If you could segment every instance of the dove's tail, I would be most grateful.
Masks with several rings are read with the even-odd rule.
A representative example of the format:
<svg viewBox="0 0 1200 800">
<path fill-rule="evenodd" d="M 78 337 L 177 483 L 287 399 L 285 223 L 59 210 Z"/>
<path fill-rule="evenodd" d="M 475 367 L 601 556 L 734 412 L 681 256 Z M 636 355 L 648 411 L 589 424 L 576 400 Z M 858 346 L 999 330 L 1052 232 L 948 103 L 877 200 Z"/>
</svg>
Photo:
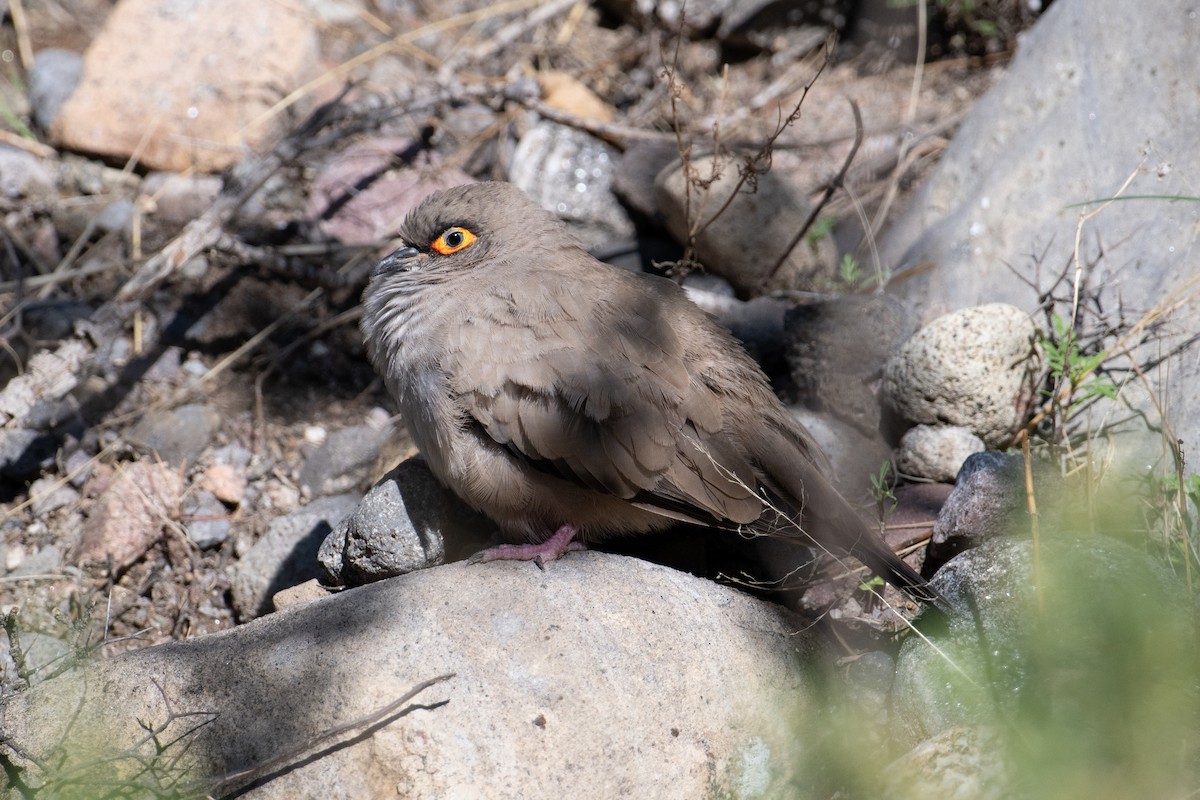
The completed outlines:
<svg viewBox="0 0 1200 800">
<path fill-rule="evenodd" d="M 764 481 L 771 490 L 780 494 L 787 508 L 783 509 L 794 524 L 776 526 L 775 535 L 799 532 L 818 548 L 834 554 L 849 554 L 882 578 L 917 601 L 934 604 L 947 611 L 948 602 L 919 574 L 893 552 L 877 531 L 873 530 L 837 491 L 822 471 L 828 470 L 825 460 L 807 434 L 789 425 L 770 433 L 755 455 L 764 472 Z"/>
</svg>

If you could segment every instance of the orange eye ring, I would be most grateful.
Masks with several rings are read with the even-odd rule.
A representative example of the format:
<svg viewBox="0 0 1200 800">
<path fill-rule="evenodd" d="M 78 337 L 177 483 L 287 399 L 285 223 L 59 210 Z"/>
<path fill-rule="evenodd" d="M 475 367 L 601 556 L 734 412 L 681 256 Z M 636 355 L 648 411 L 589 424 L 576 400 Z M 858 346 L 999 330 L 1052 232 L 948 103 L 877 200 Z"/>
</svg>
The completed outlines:
<svg viewBox="0 0 1200 800">
<path fill-rule="evenodd" d="M 460 227 L 451 227 L 442 233 L 431 245 L 432 250 L 442 255 L 449 255 L 462 250 L 474 242 L 477 237 L 468 229 Z"/>
</svg>

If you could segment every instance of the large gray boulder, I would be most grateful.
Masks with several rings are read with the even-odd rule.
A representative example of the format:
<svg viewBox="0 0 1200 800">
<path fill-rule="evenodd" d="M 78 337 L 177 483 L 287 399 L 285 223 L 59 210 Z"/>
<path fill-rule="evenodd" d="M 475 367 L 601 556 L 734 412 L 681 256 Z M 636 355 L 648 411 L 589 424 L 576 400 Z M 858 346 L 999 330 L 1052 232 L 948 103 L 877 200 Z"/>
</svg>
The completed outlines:
<svg viewBox="0 0 1200 800">
<path fill-rule="evenodd" d="M 244 798 L 354 798 L 780 797 L 795 778 L 801 746 L 794 735 L 812 696 L 799 671 L 798 649 L 806 644 L 779 609 L 719 585 L 636 559 L 582 552 L 549 565 L 543 573 L 530 563 L 442 566 L 365 586 L 260 619 L 227 632 L 154 647 L 95 662 L 8 699 L 0 709 L 0 724 L 9 750 L 55 765 L 54 773 L 88 782 L 75 797 L 119 776 L 148 786 L 152 779 L 211 789 L 202 779 L 247 768 L 286 754 Z M 425 681 L 449 675 L 376 724 L 355 726 L 331 740 L 317 740 L 321 733 L 374 713 Z M 141 723 L 162 727 L 157 739 L 170 745 L 159 756 Z M 36 784 L 45 778 L 28 762 L 24 780 Z M 245 778 L 222 787 L 220 794 L 247 784 Z"/>
<path fill-rule="evenodd" d="M 896 293 L 931 313 L 1002 300 L 1031 313 L 1065 268 L 1068 276 L 1054 294 L 1063 299 L 1071 296 L 1077 227 L 1082 213 L 1098 209 L 1100 204 L 1073 205 L 1114 196 L 1132 174 L 1123 199 L 1084 223 L 1079 241 L 1084 295 L 1099 294 L 1111 318 L 1118 308 L 1125 324 L 1132 324 L 1157 305 L 1185 301 L 1164 320 L 1162 353 L 1195 333 L 1200 306 L 1195 279 L 1200 247 L 1200 204 L 1194 199 L 1200 182 L 1200 104 L 1195 96 L 1200 54 L 1195 44 L 1200 26 L 1194 7 L 1171 0 L 1149 0 L 1134 6 L 1119 0 L 1058 0 L 1022 39 L 1008 73 L 970 112 L 935 171 L 880 241 L 881 257 L 898 272 L 929 263 L 934 266 L 895 284 Z M 1200 363 L 1193 345 L 1189 355 L 1175 360 L 1162 387 L 1153 382 L 1163 406 L 1171 410 L 1174 433 L 1193 446 L 1200 435 L 1200 405 L 1190 401 L 1200 389 Z M 1158 417 L 1135 380 L 1123 390 L 1126 398 Z"/>
</svg>

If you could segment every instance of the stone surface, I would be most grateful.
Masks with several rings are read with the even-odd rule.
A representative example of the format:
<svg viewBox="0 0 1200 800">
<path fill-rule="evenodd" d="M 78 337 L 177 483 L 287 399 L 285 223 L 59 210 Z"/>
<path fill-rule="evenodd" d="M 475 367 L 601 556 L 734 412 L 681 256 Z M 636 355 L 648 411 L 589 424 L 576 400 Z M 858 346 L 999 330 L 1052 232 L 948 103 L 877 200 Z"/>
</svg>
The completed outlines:
<svg viewBox="0 0 1200 800">
<path fill-rule="evenodd" d="M 321 544 L 339 522 L 353 510 L 359 498 L 355 495 L 337 495 L 318 499 L 304 507 L 272 521 L 263 537 L 252 546 L 234 567 L 231 579 L 231 595 L 233 608 L 242 621 L 272 611 L 271 599 L 276 593 L 320 576 L 317 554 Z"/>
<path fill-rule="evenodd" d="M 453 674 L 413 698 L 410 713 L 389 716 L 366 736 L 351 735 L 285 760 L 288 766 L 243 795 L 247 798 L 364 797 L 446 798 L 701 797 L 769 798 L 791 796 L 802 747 L 794 728 L 812 701 L 796 652 L 810 645 L 778 608 L 709 582 L 638 560 L 595 553 L 576 553 L 540 572 L 528 562 L 445 566 L 350 590 L 225 632 L 136 651 L 88 666 L 4 701 L 5 737 L 14 750 L 44 759 L 53 748 L 63 769 L 86 764 L 93 780 L 129 766 L 129 761 L 98 762 L 148 739 L 138 721 L 165 722 L 164 695 L 178 712 L 204 712 L 199 717 L 179 718 L 171 730 L 188 750 L 180 764 L 198 777 L 249 767 L 309 742 L 319 733 L 375 712 L 427 680 Z"/>
<path fill-rule="evenodd" d="M 1003 740 L 993 733 L 973 727 L 955 726 L 921 743 L 891 764 L 884 772 L 885 786 L 882 795 L 891 798 L 951 798 L 965 800 L 1002 800 L 1013 796 L 1002 752 Z"/>
<path fill-rule="evenodd" d="M 120 465 L 112 476 L 94 477 L 89 492 L 99 494 L 89 512 L 74 562 L 99 561 L 111 562 L 114 570 L 119 571 L 131 565 L 162 536 L 164 523 L 178 517 L 183 484 L 179 471 L 165 464 L 148 460 L 142 460 Z"/>
<path fill-rule="evenodd" d="M 237 0 L 123 0 L 116 4 L 84 55 L 83 73 L 77 88 L 61 107 L 50 131 L 57 145 L 127 161 L 136 151 L 139 163 L 152 169 L 218 171 L 240 160 L 246 147 L 253 149 L 271 140 L 289 121 L 293 113 L 264 114 L 272 105 L 308 79 L 317 61 L 317 42 L 312 19 L 295 5 L 274 3 L 245 4 Z"/>
<path fill-rule="evenodd" d="M 58 442 L 53 435 L 37 430 L 22 428 L 7 428 L 0 431 L 0 475 L 15 479 L 30 478 L 53 463 L 54 456 L 58 448 Z"/>
<path fill-rule="evenodd" d="M 536 78 L 542 93 L 542 100 L 549 106 L 579 117 L 600 122 L 612 122 L 616 116 L 615 110 L 601 99 L 585 84 L 569 73 L 555 70 L 546 70 L 538 73 Z"/>
<path fill-rule="evenodd" d="M 238 466 L 218 461 L 209 466 L 195 481 L 197 488 L 209 492 L 224 505 L 234 506 L 241 504 L 246 492 L 247 479 L 244 465 Z"/>
<path fill-rule="evenodd" d="M 655 178 L 662 170 L 676 161 L 679 157 L 678 146 L 674 143 L 658 141 L 633 142 L 622 154 L 614 170 L 612 189 L 615 195 L 629 208 L 646 220 L 656 220 L 659 216 L 655 186 Z"/>
<path fill-rule="evenodd" d="M 304 445 L 306 459 L 299 476 L 300 486 L 309 488 L 314 496 L 321 496 L 362 491 L 369 481 L 371 469 L 388 434 L 368 425 L 358 425 L 339 429 L 327 435 L 319 445 Z"/>
<path fill-rule="evenodd" d="M 420 458 L 405 460 L 392 470 L 371 489 L 348 517 L 340 523 L 321 545 L 318 557 L 330 584 L 354 586 L 468 557 L 485 547 L 494 528 L 483 516 L 473 512 L 449 490 L 439 483 Z"/>
<path fill-rule="evenodd" d="M 919 330 L 888 360 L 884 375 L 884 395 L 897 416 L 912 424 L 950 424 L 965 427 L 991 446 L 1006 447 L 1015 432 L 1032 389 L 1031 382 L 1037 366 L 1034 347 L 1035 328 L 1027 314 L 1008 304 L 988 304 L 944 315 Z"/>
<path fill-rule="evenodd" d="M 1131 695 L 1104 697 L 1113 704 L 1112 724 L 1133 724 L 1120 704 L 1136 696 L 1139 703 L 1168 689 L 1157 681 L 1178 678 L 1177 669 L 1195 682 L 1192 621 L 1195 614 L 1184 585 L 1143 552 L 1104 535 L 1073 536 L 1045 528 L 1035 559 L 1032 541 L 1009 537 L 994 539 L 959 555 L 939 571 L 931 583 L 960 612 L 948 618 L 946 631 L 934 634 L 929 642 L 910 636 L 901 647 L 892 697 L 892 721 L 901 735 L 922 741 L 956 726 L 984 726 L 1025 713 L 1026 723 L 1035 727 L 1067 720 L 1073 713 L 1088 716 L 1087 704 L 1097 701 L 1093 693 L 1110 684 Z M 1195 686 L 1184 690 L 1177 699 L 1196 698 Z"/>
<path fill-rule="evenodd" d="M 42 676 L 46 675 L 62 665 L 71 654 L 71 647 L 66 641 L 31 630 L 22 630 L 18 627 L 20 645 L 25 664 L 25 670 L 29 674 L 31 683 L 36 684 L 43 680 Z M 17 675 L 17 667 L 12 657 L 11 641 L 8 636 L 0 637 L 0 670 L 6 677 L 5 685 L 16 685 L 16 681 L 9 681 L 7 677 Z"/>
<path fill-rule="evenodd" d="M 951 485 L 940 483 L 899 484 L 891 488 L 892 498 L 884 497 L 876 506 L 882 505 L 885 513 L 885 540 L 896 550 L 907 550 L 927 537 L 929 529 L 935 522 L 953 489 Z M 909 561 L 925 576 L 933 573 L 927 547 L 914 554 L 918 557 Z"/>
<path fill-rule="evenodd" d="M 62 105 L 76 88 L 82 74 L 83 60 L 79 53 L 58 48 L 46 48 L 38 52 L 28 74 L 28 92 L 30 105 L 36 122 L 42 130 L 48 130 Z"/>
<path fill-rule="evenodd" d="M 271 599 L 272 605 L 276 611 L 303 605 L 330 595 L 331 590 L 322 585 L 318 579 L 311 579 L 303 583 L 280 591 L 274 594 Z"/>
<path fill-rule="evenodd" d="M 12 578 L 43 576 L 57 573 L 63 566 L 63 554 L 60 548 L 52 543 L 38 549 L 33 554 L 25 554 L 20 551 L 8 551 L 12 554 L 20 555 L 18 559 L 13 559 L 16 563 L 8 569 L 9 573 L 7 577 Z"/>
<path fill-rule="evenodd" d="M 1024 488 L 1024 462 L 1020 453 L 1004 454 L 993 450 L 970 455 L 964 462 L 958 474 L 954 490 L 943 505 L 934 525 L 932 538 L 926 552 L 925 574 L 930 575 L 960 552 L 1000 536 L 1027 531 L 1030 527 Z"/>
<path fill-rule="evenodd" d="M 43 305 L 33 303 L 23 316 L 23 326 L 39 339 L 56 340 L 69 335 L 73 331 L 75 324 L 88 318 L 94 310 L 87 303 L 64 299 L 49 300 Z"/>
<path fill-rule="evenodd" d="M 34 481 L 29 488 L 29 499 L 32 504 L 32 509 L 35 516 L 43 517 L 57 510 L 71 506 L 78 503 L 80 499 L 79 492 L 68 483 L 63 483 L 56 478 L 45 477 Z"/>
<path fill-rule="evenodd" d="M 437 157 L 414 140 L 397 138 L 376 138 L 357 142 L 338 153 L 322 168 L 313 184 L 308 200 L 307 215 L 318 224 L 323 232 L 347 244 L 368 244 L 384 241 L 394 236 L 406 215 L 428 195 L 438 190 L 473 182 L 471 177 L 457 168 L 443 165 Z"/>
<path fill-rule="evenodd" d="M 784 319 L 785 353 L 793 390 L 799 403 L 830 413 L 868 435 L 878 433 L 881 421 L 881 410 L 877 392 L 879 375 L 886 361 L 915 330 L 915 319 L 896 299 L 880 295 L 845 295 L 790 308 Z"/>
<path fill-rule="evenodd" d="M 204 549 L 217 546 L 228 538 L 231 530 L 231 518 L 224 504 L 210 491 L 198 490 L 189 494 L 182 504 L 182 522 L 187 532 L 188 538 L 198 547 Z"/>
<path fill-rule="evenodd" d="M 793 305 L 787 301 L 772 297 L 758 297 L 748 301 L 737 299 L 727 281 L 715 276 L 694 272 L 685 277 L 684 288 L 689 298 L 731 331 L 761 365 L 782 361 L 782 345 L 785 315 Z"/>
<path fill-rule="evenodd" d="M 939 482 L 954 482 L 963 464 L 970 455 L 984 451 L 987 447 L 980 438 L 965 428 L 957 426 L 943 426 L 917 425 L 907 431 L 901 440 L 897 457 L 897 469 L 906 476 L 924 478 Z"/>
<path fill-rule="evenodd" d="M 615 240 L 633 236 L 634 228 L 623 208 L 610 191 L 618 155 L 611 146 L 581 131 L 549 121 L 539 121 L 522 136 L 512 156 L 509 180 L 525 191 L 543 207 L 557 214 L 586 248 L 596 248 Z"/>
<path fill-rule="evenodd" d="M 879 473 L 882 464 L 891 460 L 891 450 L 878 433 L 872 436 L 829 413 L 819 412 L 791 406 L 790 411 L 813 436 L 821 450 L 830 461 L 832 482 L 839 491 L 855 505 L 865 500 L 871 488 L 871 476 Z"/>
<path fill-rule="evenodd" d="M 1098 203 L 1080 208 L 1072 205 L 1113 196 L 1133 174 L 1124 196 L 1149 198 L 1117 202 L 1084 223 L 1080 243 L 1086 291 L 1098 294 L 1111 324 L 1119 314 L 1130 325 L 1157 304 L 1184 301 L 1161 329 L 1164 340 L 1150 343 L 1142 357 L 1156 357 L 1195 334 L 1200 302 L 1193 283 L 1200 246 L 1199 208 L 1194 200 L 1169 201 L 1167 196 L 1195 197 L 1200 176 L 1200 105 L 1194 96 L 1200 16 L 1193 6 L 1165 0 L 1140 3 L 1135 15 L 1122 0 L 1057 0 L 1022 38 L 1006 76 L 971 109 L 934 171 L 897 221 L 880 236 L 881 258 L 899 270 L 926 263 L 935 267 L 896 284 L 895 291 L 922 310 L 962 308 L 983 302 L 1005 301 L 1032 313 L 1059 273 L 1070 267 L 1081 213 L 1099 210 Z M 1170 410 L 1172 431 L 1193 449 L 1200 438 L 1200 362 L 1194 344 L 1153 382 L 1157 400 Z M 1152 425 L 1159 416 L 1137 380 L 1122 389 L 1123 398 L 1147 412 Z M 1070 273 L 1058 294 L 1071 296 Z"/>
<path fill-rule="evenodd" d="M 145 415 L 127 434 L 128 441 L 135 447 L 149 454 L 154 454 L 171 465 L 187 467 L 196 461 L 210 441 L 221 419 L 214 410 L 204 404 L 189 404 L 165 411 L 153 411 Z"/>
<path fill-rule="evenodd" d="M 811 289 L 820 277 L 832 277 L 835 257 L 833 242 L 827 236 L 815 243 L 802 241 L 794 248 L 774 278 L 766 286 L 762 285 L 803 221 L 810 214 L 809 187 L 801 181 L 805 173 L 798 160 L 781 151 L 774 154 L 771 171 L 758 177 L 756 191 L 746 183 L 726 209 L 717 215 L 738 184 L 738 162 L 723 161 L 718 175 L 706 193 L 692 186 L 689 195 L 681 166 L 675 162 L 656 177 L 656 197 L 668 230 L 681 244 L 687 242 L 689 231 L 703 227 L 696 235 L 696 256 L 708 271 L 727 279 L 744 299 L 776 289 Z M 692 157 L 692 164 L 701 179 L 708 180 L 714 169 L 712 156 Z"/>
<path fill-rule="evenodd" d="M 154 202 L 150 209 L 155 217 L 172 225 L 181 226 L 203 214 L 217 198 L 222 188 L 222 180 L 219 176 L 198 174 L 183 175 L 169 172 L 157 172 L 149 174 L 141 185 L 141 193 Z"/>
<path fill-rule="evenodd" d="M 42 160 L 31 154 L 0 144 L 0 196 L 13 199 L 48 199 L 54 191 L 55 183 L 53 173 Z"/>
</svg>

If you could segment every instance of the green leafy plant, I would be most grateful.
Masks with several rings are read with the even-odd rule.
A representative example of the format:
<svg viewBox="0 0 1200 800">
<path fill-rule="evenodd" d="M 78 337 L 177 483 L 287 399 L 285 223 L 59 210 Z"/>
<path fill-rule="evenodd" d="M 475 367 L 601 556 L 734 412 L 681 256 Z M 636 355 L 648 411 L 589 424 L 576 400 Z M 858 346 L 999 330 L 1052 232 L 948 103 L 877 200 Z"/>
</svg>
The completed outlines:
<svg viewBox="0 0 1200 800">
<path fill-rule="evenodd" d="M 809 246 L 814 247 L 821 241 L 831 235 L 836 219 L 830 216 L 819 216 L 804 235 L 804 240 Z"/>
<path fill-rule="evenodd" d="M 857 287 L 867 279 L 857 259 L 852 254 L 845 254 L 842 259 L 839 265 L 838 270 L 839 279 L 846 285 L 853 288 Z"/>
<path fill-rule="evenodd" d="M 870 476 L 871 487 L 870 494 L 872 498 L 878 506 L 885 517 L 897 506 L 897 499 L 894 493 L 891 477 L 892 466 L 890 461 L 884 460 L 878 471 Z"/>
<path fill-rule="evenodd" d="M 1042 393 L 1053 401 L 1054 410 L 1060 422 L 1066 422 L 1081 403 L 1100 397 L 1115 399 L 1118 388 L 1109 377 L 1099 374 L 1098 370 L 1108 357 L 1108 353 L 1104 351 L 1087 354 L 1083 351 L 1073 327 L 1058 313 L 1053 313 L 1051 319 L 1053 328 L 1039 339 L 1045 355 L 1047 367 L 1053 380 L 1053 389 L 1043 389 Z"/>
<path fill-rule="evenodd" d="M 882 591 L 885 584 L 884 578 L 878 576 L 873 576 L 860 582 L 857 588 L 861 591 L 867 592 Z"/>
<path fill-rule="evenodd" d="M 887 275 L 873 274 L 868 274 L 857 259 L 851 254 L 843 254 L 842 259 L 838 266 L 837 283 L 839 287 L 854 290 L 864 289 L 878 283 L 881 279 L 887 281 Z"/>
</svg>

